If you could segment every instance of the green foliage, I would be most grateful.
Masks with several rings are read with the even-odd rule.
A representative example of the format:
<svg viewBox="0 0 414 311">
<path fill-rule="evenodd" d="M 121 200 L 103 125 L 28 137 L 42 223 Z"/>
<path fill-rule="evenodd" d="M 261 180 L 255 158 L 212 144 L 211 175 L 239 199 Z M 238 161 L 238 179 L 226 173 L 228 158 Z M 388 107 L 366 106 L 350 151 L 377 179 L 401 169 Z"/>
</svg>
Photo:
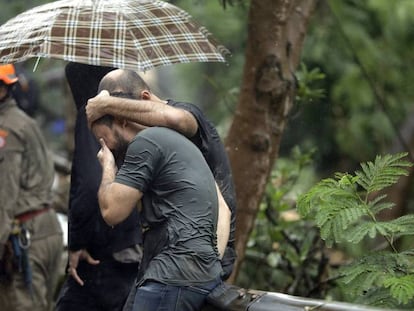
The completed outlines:
<svg viewBox="0 0 414 311">
<path fill-rule="evenodd" d="M 381 221 L 377 220 L 378 213 L 384 209 L 391 208 L 394 204 L 385 201 L 386 195 L 379 192 L 396 183 L 401 176 L 407 175 L 407 169 L 413 165 L 404 159 L 408 153 L 401 153 L 393 155 L 377 156 L 374 162 L 361 163 L 362 170 L 356 171 L 355 175 L 347 174 L 336 174 L 334 178 L 328 178 L 321 181 L 304 194 L 299 197 L 297 205 L 299 212 L 302 216 L 312 218 L 320 229 L 322 239 L 331 247 L 336 243 L 350 242 L 355 244 L 360 243 L 369 238 L 373 239 L 379 236 L 385 239 L 389 246 L 389 251 L 372 251 L 339 270 L 340 281 L 345 285 L 345 291 L 351 298 L 351 302 L 357 300 L 362 303 L 366 303 L 365 298 L 373 304 L 399 305 L 406 305 L 414 299 L 414 257 L 411 251 L 398 251 L 395 242 L 400 236 L 414 235 L 414 215 L 407 215 L 388 221 Z M 388 295 L 384 295 L 384 290 L 388 290 Z"/>
<path fill-rule="evenodd" d="M 247 288 L 252 288 L 278 292 L 284 292 L 294 295 L 321 298 L 325 298 L 330 288 L 329 284 L 324 283 L 325 273 L 328 268 L 328 258 L 317 228 L 309 221 L 300 218 L 294 208 L 294 203 L 298 194 L 303 192 L 303 184 L 298 181 L 306 180 L 311 182 L 313 172 L 309 170 L 314 150 L 304 152 L 295 147 L 288 158 L 281 158 L 274 169 L 258 214 L 255 227 L 251 235 L 247 246 L 246 257 L 238 278 L 238 285 Z"/>
<path fill-rule="evenodd" d="M 386 223 L 378 222 L 374 215 L 383 209 L 393 207 L 392 203 L 384 203 L 385 195 L 369 200 L 370 196 L 375 192 L 383 189 L 395 183 L 401 175 L 407 175 L 406 168 L 412 165 L 402 159 L 407 153 L 401 153 L 396 155 L 377 156 L 375 162 L 361 163 L 362 171 L 357 171 L 355 176 L 348 174 L 336 174 L 336 178 L 328 178 L 323 180 L 298 199 L 298 210 L 301 215 L 308 216 L 311 212 L 315 212 L 315 219 L 317 226 L 321 228 L 321 236 L 327 242 L 328 246 L 346 241 L 354 243 L 358 243 L 367 236 L 374 238 L 379 233 L 384 236 L 391 238 L 396 234 L 411 234 L 411 225 L 402 225 L 407 224 L 406 217 L 410 223 L 414 218 L 409 216 Z"/>
<path fill-rule="evenodd" d="M 387 153 L 405 119 L 411 118 L 413 89 L 410 82 L 414 77 L 412 52 L 414 45 L 414 0 L 377 0 L 357 1 L 329 0 L 320 1 L 307 34 L 301 60 L 309 68 L 318 68 L 326 77 L 323 82 L 325 97 L 313 102 L 312 106 L 302 107 L 300 114 L 296 113 L 285 135 L 294 144 L 312 144 L 318 146 L 321 169 L 331 171 L 330 164 L 341 163 L 346 170 L 379 154 Z"/>
<path fill-rule="evenodd" d="M 351 264 L 340 269 L 341 282 L 347 285 L 346 290 L 347 294 L 354 299 L 356 298 L 358 303 L 366 303 L 367 301 L 374 305 L 382 306 L 386 303 L 387 306 L 397 307 L 400 305 L 406 305 L 414 300 L 414 258 L 412 252 L 391 253 L 387 252 L 380 252 L 376 254 L 369 254 L 357 260 Z"/>
<path fill-rule="evenodd" d="M 247 2 L 247 0 L 219 0 L 221 3 L 224 9 L 228 6 L 226 5 L 232 5 L 230 6 L 237 5 L 245 5 L 245 2 Z"/>
<path fill-rule="evenodd" d="M 320 87 L 314 87 L 317 83 L 324 80 L 326 76 L 319 68 L 314 68 L 311 70 L 309 70 L 305 63 L 301 63 L 299 70 L 296 73 L 297 82 L 298 82 L 296 94 L 296 102 L 299 104 L 303 103 L 310 102 L 321 99 L 325 97 L 325 89 Z"/>
<path fill-rule="evenodd" d="M 365 190 L 368 195 L 373 192 L 381 190 L 396 183 L 401 176 L 407 176 L 408 174 L 405 168 L 412 166 L 412 164 L 408 162 L 400 159 L 408 154 L 407 153 L 399 154 L 395 156 L 387 155 L 383 157 L 377 156 L 375 162 L 361 163 L 362 171 L 357 171 L 356 174 L 357 178 L 356 181 Z"/>
</svg>

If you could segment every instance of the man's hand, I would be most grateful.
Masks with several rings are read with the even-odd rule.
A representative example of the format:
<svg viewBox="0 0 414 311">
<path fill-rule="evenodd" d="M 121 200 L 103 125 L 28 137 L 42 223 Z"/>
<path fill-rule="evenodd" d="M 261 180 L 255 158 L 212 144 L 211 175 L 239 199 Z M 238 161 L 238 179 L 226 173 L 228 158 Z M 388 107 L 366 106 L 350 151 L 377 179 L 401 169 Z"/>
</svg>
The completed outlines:
<svg viewBox="0 0 414 311">
<path fill-rule="evenodd" d="M 76 282 L 82 286 L 84 285 L 84 281 L 81 279 L 77 273 L 77 267 L 80 260 L 86 260 L 89 264 L 94 265 L 96 265 L 100 263 L 100 261 L 93 258 L 91 256 L 85 249 L 82 249 L 78 251 L 69 251 L 69 262 L 68 273 L 74 278 Z"/>
<path fill-rule="evenodd" d="M 94 97 L 89 99 L 85 108 L 88 121 L 88 126 L 91 127 L 91 124 L 95 121 L 100 118 L 105 114 L 102 110 L 103 104 L 102 106 L 102 101 L 106 99 L 106 98 L 110 96 L 109 92 L 105 90 L 102 90 L 99 94 Z"/>
<path fill-rule="evenodd" d="M 103 138 L 100 138 L 99 141 L 101 148 L 98 153 L 97 157 L 103 169 L 108 169 L 111 173 L 115 174 L 116 169 L 116 165 L 115 160 L 113 154 L 109 148 L 107 146 Z"/>
</svg>

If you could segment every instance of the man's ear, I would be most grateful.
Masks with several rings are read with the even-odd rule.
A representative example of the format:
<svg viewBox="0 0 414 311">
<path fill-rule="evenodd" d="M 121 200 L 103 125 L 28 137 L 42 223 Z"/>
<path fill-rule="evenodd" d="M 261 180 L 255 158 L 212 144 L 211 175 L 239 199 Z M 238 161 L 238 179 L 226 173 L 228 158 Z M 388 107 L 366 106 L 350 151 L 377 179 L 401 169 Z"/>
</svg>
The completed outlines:
<svg viewBox="0 0 414 311">
<path fill-rule="evenodd" d="M 115 124 L 122 128 L 125 128 L 127 125 L 128 121 L 126 119 L 122 118 L 114 118 L 114 120 L 113 124 Z"/>
<path fill-rule="evenodd" d="M 149 100 L 151 98 L 151 94 L 148 90 L 144 90 L 139 94 L 141 95 L 141 99 L 145 100 Z"/>
</svg>

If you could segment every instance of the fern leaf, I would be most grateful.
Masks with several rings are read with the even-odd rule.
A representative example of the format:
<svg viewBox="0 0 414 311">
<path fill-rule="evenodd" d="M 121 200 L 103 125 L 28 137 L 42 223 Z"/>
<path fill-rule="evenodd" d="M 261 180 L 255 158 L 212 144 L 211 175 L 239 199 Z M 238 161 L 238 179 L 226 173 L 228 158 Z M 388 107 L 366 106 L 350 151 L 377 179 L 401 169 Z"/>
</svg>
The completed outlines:
<svg viewBox="0 0 414 311">
<path fill-rule="evenodd" d="M 358 226 L 349 229 L 346 236 L 348 242 L 356 244 L 360 242 L 367 236 L 371 237 L 369 238 L 374 238 L 378 229 L 376 225 L 376 224 L 377 223 L 364 221 L 364 222 L 359 223 Z"/>
<path fill-rule="evenodd" d="M 334 242 L 339 243 L 347 240 L 347 229 L 359 220 L 363 216 L 367 215 L 367 210 L 359 205 L 354 201 L 344 200 L 346 201 L 336 201 L 331 202 L 332 204 L 327 208 L 319 210 L 315 218 L 316 225 L 321 229 L 321 237 L 327 244 L 329 248 Z"/>
<path fill-rule="evenodd" d="M 413 165 L 409 162 L 401 159 L 407 155 L 407 153 L 400 153 L 393 155 L 377 156 L 374 162 L 361 163 L 362 171 L 357 171 L 355 175 L 359 178 L 355 181 L 369 193 L 381 190 L 391 185 L 396 183 L 401 176 L 408 176 L 407 168 Z"/>
<path fill-rule="evenodd" d="M 400 224 L 398 225 L 406 226 L 410 226 L 410 225 L 414 227 L 414 214 L 408 214 L 410 215 L 405 215 L 395 219 L 394 222 Z"/>
<path fill-rule="evenodd" d="M 308 216 L 311 212 L 329 207 L 329 205 L 332 201 L 341 200 L 352 200 L 359 199 L 356 193 L 355 185 L 349 185 L 345 186 L 338 181 L 332 178 L 328 178 L 321 181 L 310 189 L 308 192 L 299 196 L 297 203 L 298 212 L 304 217 Z"/>
<path fill-rule="evenodd" d="M 380 288 L 371 288 L 369 289 L 361 295 L 353 297 L 352 302 L 359 304 L 368 305 L 380 308 L 386 310 L 396 310 L 400 305 L 396 299 L 390 296 L 390 291 L 382 287 Z"/>
<path fill-rule="evenodd" d="M 414 214 L 409 214 L 411 215 L 405 215 L 390 221 L 388 223 L 394 226 L 395 226 L 393 231 L 391 232 L 398 236 L 409 235 L 414 235 Z"/>
<path fill-rule="evenodd" d="M 405 226 L 401 224 L 395 220 L 384 222 L 370 222 L 364 221 L 360 223 L 354 227 L 349 229 L 347 236 L 347 241 L 355 244 L 361 242 L 366 236 L 372 239 L 376 237 L 378 234 L 385 237 L 389 237 L 406 235 L 410 235 L 414 234 L 414 224 L 412 223 Z"/>
<path fill-rule="evenodd" d="M 407 275 L 414 275 L 413 270 L 413 257 L 404 253 L 398 253 L 379 252 L 368 254 L 346 266 L 340 268 L 339 271 L 341 277 L 340 281 L 343 283 L 348 285 L 347 288 L 355 290 L 355 294 L 359 295 L 373 288 L 380 288 L 385 286 L 384 281 L 390 278 L 401 278 Z"/>
<path fill-rule="evenodd" d="M 406 304 L 414 298 L 414 274 L 407 275 L 400 277 L 390 277 L 385 279 L 383 283 L 384 287 L 390 289 L 391 296 L 398 300 L 399 303 Z"/>
<path fill-rule="evenodd" d="M 375 269 L 376 266 L 369 266 L 365 264 L 361 264 L 359 261 L 359 265 L 353 264 L 346 269 L 342 268 L 341 270 L 341 274 L 343 277 L 340 282 L 348 285 L 347 288 L 350 292 L 351 295 L 357 296 L 361 295 L 368 290 L 374 288 L 378 288 L 382 278 L 383 272 L 379 269 Z"/>
<path fill-rule="evenodd" d="M 358 281 L 360 277 L 365 278 L 367 274 L 374 273 L 381 274 L 381 269 L 378 269 L 378 263 L 374 262 L 367 257 L 364 257 L 346 266 L 342 267 L 339 271 L 342 277 L 340 282 L 347 284 L 360 284 L 360 282 L 355 282 L 357 279 Z"/>
<path fill-rule="evenodd" d="M 383 210 L 388 209 L 392 209 L 395 205 L 395 203 L 391 202 L 379 202 L 381 201 L 387 197 L 387 195 L 383 194 L 385 195 L 380 195 L 368 202 L 368 207 L 369 209 L 374 215 L 378 213 Z"/>
<path fill-rule="evenodd" d="M 361 170 L 356 172 L 354 176 L 349 174 L 335 173 L 335 179 L 324 179 L 305 194 L 298 198 L 298 211 L 303 216 L 309 216 L 312 212 L 316 224 L 320 229 L 321 236 L 329 247 L 336 243 L 347 241 L 353 243 L 359 243 L 366 238 L 374 238 L 382 234 L 390 244 L 395 238 L 405 235 L 414 235 L 414 215 L 406 215 L 390 221 L 382 222 L 375 219 L 377 212 L 394 207 L 393 203 L 385 202 L 386 195 L 377 195 L 372 199 L 370 194 L 381 190 L 397 182 L 400 177 L 408 174 L 407 170 L 412 164 L 402 159 L 408 154 L 406 153 L 391 155 L 377 156 L 374 162 L 361 163 Z M 340 282 L 346 285 L 346 290 L 352 294 L 355 298 L 369 296 L 370 301 L 377 303 L 383 302 L 387 305 L 404 304 L 414 301 L 414 250 L 398 253 L 394 248 L 394 252 L 381 252 L 371 253 L 345 267 L 340 268 Z"/>
</svg>

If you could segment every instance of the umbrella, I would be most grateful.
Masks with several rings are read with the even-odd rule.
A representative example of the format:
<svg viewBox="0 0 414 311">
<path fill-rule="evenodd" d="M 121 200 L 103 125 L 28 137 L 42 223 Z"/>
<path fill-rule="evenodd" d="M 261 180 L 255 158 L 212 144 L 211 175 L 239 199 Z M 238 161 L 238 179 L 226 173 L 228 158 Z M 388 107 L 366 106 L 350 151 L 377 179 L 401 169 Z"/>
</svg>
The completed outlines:
<svg viewBox="0 0 414 311">
<path fill-rule="evenodd" d="M 115 67 L 143 71 L 159 66 L 192 62 L 225 62 L 225 57 L 228 52 L 224 46 L 218 44 L 206 28 L 201 26 L 185 11 L 171 4 L 162 1 L 140 0 L 61 0 L 35 7 L 16 16 L 0 26 L 0 63 L 14 63 L 23 61 L 33 57 L 55 58 L 93 65 Z"/>
</svg>

